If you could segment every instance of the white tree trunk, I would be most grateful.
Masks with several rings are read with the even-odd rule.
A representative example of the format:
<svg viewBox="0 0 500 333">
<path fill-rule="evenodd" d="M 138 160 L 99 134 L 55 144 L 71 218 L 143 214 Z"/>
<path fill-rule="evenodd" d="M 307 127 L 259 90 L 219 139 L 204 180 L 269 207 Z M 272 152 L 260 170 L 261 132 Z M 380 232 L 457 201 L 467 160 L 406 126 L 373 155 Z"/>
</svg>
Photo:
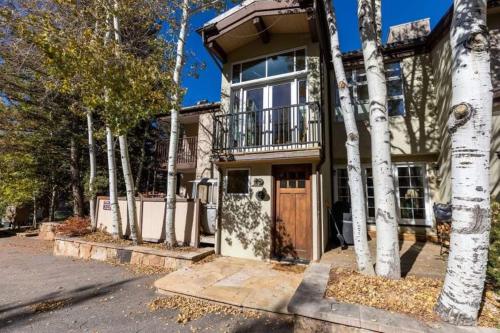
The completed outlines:
<svg viewBox="0 0 500 333">
<path fill-rule="evenodd" d="M 136 212 L 135 191 L 134 183 L 131 169 L 130 165 L 130 161 L 128 149 L 128 143 L 126 135 L 120 135 L 119 140 L 122 166 L 126 189 L 127 205 L 128 219 L 130 227 L 130 233 L 134 244 L 137 244 L 141 242 L 141 236 L 139 231 Z"/>
<path fill-rule="evenodd" d="M 89 210 L 91 222 L 91 228 L 94 232 L 97 228 L 96 213 L 95 214 L 96 206 L 95 208 L 96 201 L 95 189 L 96 167 L 95 142 L 93 131 L 93 119 L 91 110 L 88 110 L 86 114 L 87 118 L 88 138 L 89 161 L 90 169 L 89 181 L 89 185 L 90 199 L 89 197 L 90 210 Z"/>
<path fill-rule="evenodd" d="M 377 274 L 384 277 L 397 279 L 401 277 L 400 266 L 398 232 L 398 221 L 396 208 L 391 156 L 390 136 L 387 103 L 387 92 L 384 67 L 383 68 L 381 51 L 379 47 L 376 18 L 374 12 L 373 3 L 369 0 L 358 0 L 358 16 L 368 88 L 370 103 L 369 111 L 370 115 L 372 163 L 375 203 L 375 216 L 377 232 L 377 251 L 376 270 Z"/>
<path fill-rule="evenodd" d="M 126 191 L 128 220 L 130 228 L 130 235 L 135 245 L 141 242 L 141 236 L 139 231 L 136 212 L 135 193 L 135 189 L 128 149 L 128 141 L 126 135 L 119 135 L 119 140 L 121 159 Z M 119 18 L 115 15 L 113 15 L 113 23 L 114 37 L 117 44 L 121 44 L 121 39 L 119 22 Z M 114 0 L 114 10 L 118 11 L 118 2 Z"/>
<path fill-rule="evenodd" d="M 120 212 L 118 203 L 117 186 L 117 179 L 115 155 L 114 138 L 111 130 L 107 125 L 106 130 L 107 158 L 108 160 L 109 188 L 109 196 L 112 215 L 112 228 L 111 233 L 114 239 L 122 238 L 122 228 Z"/>
<path fill-rule="evenodd" d="M 171 110 L 171 128 L 169 146 L 167 185 L 166 208 L 166 227 L 165 225 L 166 234 L 165 243 L 171 246 L 176 246 L 177 244 L 175 233 L 176 184 L 177 179 L 176 174 L 176 168 L 178 137 L 178 123 L 179 103 L 180 78 L 183 65 L 185 41 L 187 34 L 187 28 L 189 16 L 189 0 L 183 0 L 182 11 L 182 16 L 180 24 L 180 28 L 176 54 L 176 61 L 173 78 L 176 89 L 172 97 L 172 102 L 174 106 Z"/>
<path fill-rule="evenodd" d="M 489 176 L 492 112 L 492 88 L 490 72 L 489 35 L 486 26 L 487 0 L 455 0 L 453 20 L 450 35 L 452 54 L 452 107 L 448 124 L 448 130 L 451 135 L 452 209 L 452 225 L 449 257 L 444 285 L 436 306 L 436 311 L 443 320 L 458 325 L 472 325 L 476 322 L 483 292 L 489 246 L 490 216 L 490 199 Z"/>
<path fill-rule="evenodd" d="M 332 59 L 339 93 L 341 108 L 347 136 L 346 146 L 348 163 L 347 168 L 348 172 L 351 203 L 351 211 L 353 223 L 354 242 L 358 271 L 363 274 L 368 275 L 373 275 L 375 274 L 367 239 L 366 214 L 366 206 L 361 172 L 362 172 L 360 159 L 359 138 L 353 105 L 349 90 L 342 60 L 342 55 L 340 51 L 339 41 L 335 13 L 330 0 L 324 1 L 329 28 Z"/>
</svg>

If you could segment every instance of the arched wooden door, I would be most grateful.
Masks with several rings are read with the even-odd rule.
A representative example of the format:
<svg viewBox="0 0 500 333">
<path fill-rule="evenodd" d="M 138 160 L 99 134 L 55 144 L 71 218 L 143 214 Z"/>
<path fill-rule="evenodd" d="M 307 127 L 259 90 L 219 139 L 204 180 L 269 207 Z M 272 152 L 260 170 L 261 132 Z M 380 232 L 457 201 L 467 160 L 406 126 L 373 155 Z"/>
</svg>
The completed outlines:
<svg viewBox="0 0 500 333">
<path fill-rule="evenodd" d="M 312 238 L 311 205 L 311 165 L 283 165 L 283 166 L 273 166 L 273 173 L 275 181 L 274 220 L 274 237 L 273 248 L 274 256 L 280 259 L 295 259 L 312 260 Z"/>
</svg>

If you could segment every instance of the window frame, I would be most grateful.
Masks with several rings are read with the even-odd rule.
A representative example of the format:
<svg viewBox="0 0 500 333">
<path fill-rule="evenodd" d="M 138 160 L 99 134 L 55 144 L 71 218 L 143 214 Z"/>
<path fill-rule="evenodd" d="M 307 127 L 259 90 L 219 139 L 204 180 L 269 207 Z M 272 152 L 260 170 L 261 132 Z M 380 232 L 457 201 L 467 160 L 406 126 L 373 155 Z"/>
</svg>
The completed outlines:
<svg viewBox="0 0 500 333">
<path fill-rule="evenodd" d="M 395 196 L 398 218 L 400 222 L 398 226 L 433 227 L 433 221 L 432 200 L 430 192 L 428 176 L 429 164 L 424 162 L 399 162 L 397 163 L 393 163 L 393 167 L 392 171 L 395 189 Z M 425 219 L 415 219 L 401 218 L 400 196 L 399 191 L 399 182 L 398 167 L 421 167 L 423 170 L 423 185 L 424 193 L 425 215 Z M 362 179 L 365 192 L 366 207 L 365 207 L 368 224 L 374 224 L 375 220 L 373 217 L 369 217 L 368 212 L 368 206 L 367 169 L 372 168 L 372 164 L 361 164 L 362 172 Z M 348 170 L 344 165 L 334 165 L 335 177 L 333 177 L 334 195 L 334 200 L 339 201 L 339 185 L 338 178 L 339 170 L 341 169 Z M 349 198 L 349 205 L 350 203 L 350 196 Z"/>
<path fill-rule="evenodd" d="M 348 83 L 349 90 L 352 92 L 353 105 L 355 109 L 355 117 L 357 121 L 368 120 L 368 113 L 359 113 L 358 108 L 363 105 L 369 104 L 369 100 L 358 100 L 358 87 L 364 84 L 359 83 L 364 83 L 368 84 L 366 78 L 362 81 L 358 81 L 358 73 L 364 72 L 366 76 L 366 70 L 360 66 L 346 71 L 346 76 Z M 387 77 L 386 74 L 386 86 L 388 81 L 401 81 L 401 95 L 387 96 L 387 101 L 396 100 L 401 100 L 403 104 L 403 114 L 390 115 L 390 118 L 401 117 L 405 117 L 407 114 L 404 90 L 404 76 L 403 69 L 401 65 L 401 61 L 393 61 L 391 62 L 384 63 L 384 73 L 387 74 L 386 66 L 393 64 L 399 64 L 400 70 L 400 75 Z M 334 118 L 336 122 L 343 122 L 342 115 L 335 112 Z M 334 105 L 335 111 L 340 106 L 337 105 L 338 95 L 338 90 L 336 86 L 336 92 Z M 349 71 L 351 75 L 348 77 Z"/>
<path fill-rule="evenodd" d="M 295 78 L 302 75 L 302 76 L 307 75 L 309 69 L 308 62 L 308 51 L 307 46 L 301 46 L 293 48 L 280 51 L 262 55 L 257 57 L 249 58 L 244 60 L 231 63 L 229 81 L 231 89 L 239 87 L 245 87 L 249 85 L 266 83 L 269 82 Z M 288 53 L 294 52 L 294 71 L 293 72 L 270 76 L 268 76 L 268 59 L 271 57 Z M 265 77 L 246 81 L 242 81 L 242 64 L 250 62 L 261 59 L 265 59 Z M 300 50 L 304 50 L 305 64 L 305 69 L 297 71 L 295 70 L 297 66 L 297 57 L 295 56 L 295 52 Z M 240 65 L 240 81 L 234 84 L 233 79 L 234 69 L 236 65 Z"/>
<path fill-rule="evenodd" d="M 251 169 L 249 168 L 228 168 L 225 170 L 224 179 L 224 193 L 225 195 L 234 196 L 247 196 L 251 195 Z M 228 173 L 231 171 L 248 171 L 248 179 L 247 186 L 248 192 L 246 193 L 229 193 L 227 192 L 228 188 Z"/>
</svg>

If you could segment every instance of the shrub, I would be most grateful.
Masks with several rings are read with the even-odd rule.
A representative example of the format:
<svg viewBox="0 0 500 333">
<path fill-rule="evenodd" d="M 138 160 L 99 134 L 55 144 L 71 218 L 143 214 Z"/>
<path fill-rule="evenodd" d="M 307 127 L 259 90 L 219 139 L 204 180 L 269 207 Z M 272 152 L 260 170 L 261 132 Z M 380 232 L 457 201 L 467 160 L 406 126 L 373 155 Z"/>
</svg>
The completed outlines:
<svg viewBox="0 0 500 333">
<path fill-rule="evenodd" d="M 488 263 L 487 272 L 488 278 L 491 282 L 496 293 L 500 292 L 500 226 L 500 202 L 492 201 L 491 220 L 491 224 L 490 243 Z"/>
<path fill-rule="evenodd" d="M 75 216 L 68 218 L 65 222 L 58 226 L 56 230 L 58 234 L 70 237 L 76 237 L 85 235 L 91 233 L 90 224 L 90 220 L 86 218 L 82 218 Z"/>
</svg>

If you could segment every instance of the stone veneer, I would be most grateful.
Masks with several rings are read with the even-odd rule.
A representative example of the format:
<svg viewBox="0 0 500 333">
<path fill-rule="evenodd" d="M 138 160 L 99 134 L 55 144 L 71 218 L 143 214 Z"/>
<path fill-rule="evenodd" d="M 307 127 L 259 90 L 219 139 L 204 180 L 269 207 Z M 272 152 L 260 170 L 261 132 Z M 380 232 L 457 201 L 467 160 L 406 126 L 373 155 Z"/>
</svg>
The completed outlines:
<svg viewBox="0 0 500 333">
<path fill-rule="evenodd" d="M 198 248 L 192 251 L 179 251 L 159 250 L 138 246 L 119 246 L 112 244 L 90 242 L 75 238 L 56 237 L 54 245 L 54 255 L 72 257 L 87 260 L 110 261 L 148 266 L 153 266 L 164 267 L 172 269 L 177 269 L 188 266 L 200 260 L 209 255 L 214 253 L 213 249 Z"/>
</svg>

